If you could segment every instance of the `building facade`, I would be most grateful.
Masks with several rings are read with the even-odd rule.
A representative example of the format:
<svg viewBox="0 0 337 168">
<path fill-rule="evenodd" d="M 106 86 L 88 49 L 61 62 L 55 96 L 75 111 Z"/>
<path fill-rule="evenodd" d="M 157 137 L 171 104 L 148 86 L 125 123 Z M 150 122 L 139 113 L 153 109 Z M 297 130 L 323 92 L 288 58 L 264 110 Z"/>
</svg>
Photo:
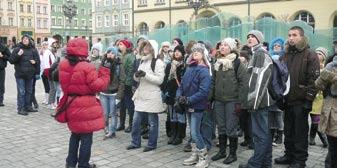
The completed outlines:
<svg viewBox="0 0 337 168">
<path fill-rule="evenodd" d="M 69 18 L 64 15 L 62 6 L 67 3 L 68 0 L 50 0 L 51 2 L 51 35 L 57 35 L 61 36 L 64 40 L 64 42 L 68 41 L 70 38 L 75 37 L 80 37 L 85 38 L 89 40 L 91 39 L 92 29 L 92 5 L 91 0 L 72 0 L 75 5 L 76 5 L 77 9 L 76 15 L 70 21 Z"/>
<path fill-rule="evenodd" d="M 33 0 L 18 0 L 17 3 L 17 7 L 16 12 L 18 13 L 17 17 L 18 25 L 17 23 L 18 28 L 17 37 L 21 38 L 21 36 L 27 34 L 31 36 L 31 37 L 35 37 L 35 31 L 34 27 L 35 23 L 34 18 L 34 5 Z"/>
<path fill-rule="evenodd" d="M 50 5 L 49 0 L 35 0 L 35 40 L 37 44 L 40 44 L 46 38 L 50 37 Z"/>
<path fill-rule="evenodd" d="M 0 41 L 5 44 L 9 42 L 9 40 L 16 39 L 17 39 L 17 33 L 18 35 L 17 26 L 17 14 L 16 9 L 17 1 L 15 0 L 1 0 L 0 3 Z"/>
<path fill-rule="evenodd" d="M 188 23 L 192 22 L 197 18 L 208 18 L 216 16 L 219 16 L 216 21 L 212 23 L 224 28 L 237 24 L 248 22 L 253 22 L 259 19 L 267 17 L 280 21 L 289 22 L 297 20 L 301 20 L 308 23 L 315 30 L 330 30 L 337 26 L 337 13 L 336 8 L 337 4 L 337 0 L 326 0 L 323 2 L 315 0 L 306 0 L 305 2 L 301 0 L 251 0 L 249 5 L 247 0 L 229 0 L 225 1 L 221 0 L 207 0 L 208 4 L 200 7 L 196 10 L 191 6 L 189 6 L 187 0 L 137 0 L 134 9 L 134 18 L 135 20 L 134 27 L 136 35 L 143 34 L 147 34 L 151 31 L 172 25 L 176 25 L 182 23 Z M 234 17 L 224 19 L 220 16 L 226 13 Z"/>
<path fill-rule="evenodd" d="M 132 0 L 92 0 L 93 8 L 93 38 L 101 38 L 103 43 L 104 47 L 106 47 L 116 40 L 112 36 L 119 38 L 123 38 L 125 37 L 132 36 Z"/>
</svg>

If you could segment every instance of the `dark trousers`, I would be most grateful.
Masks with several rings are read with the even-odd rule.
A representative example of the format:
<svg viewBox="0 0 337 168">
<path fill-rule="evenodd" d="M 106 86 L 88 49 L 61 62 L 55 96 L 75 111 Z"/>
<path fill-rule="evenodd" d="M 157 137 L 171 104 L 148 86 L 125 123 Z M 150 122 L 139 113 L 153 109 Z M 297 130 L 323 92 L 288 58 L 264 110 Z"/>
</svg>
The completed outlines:
<svg viewBox="0 0 337 168">
<path fill-rule="evenodd" d="M 328 143 L 329 143 L 328 152 L 327 160 L 326 164 L 330 166 L 329 168 L 336 168 L 337 166 L 337 137 L 334 137 L 327 135 Z"/>
<path fill-rule="evenodd" d="M 68 166 L 75 167 L 78 162 L 78 168 L 89 168 L 89 162 L 91 154 L 91 149 L 93 138 L 93 133 L 82 133 L 84 134 L 71 133 L 70 139 L 69 142 L 69 146 L 68 155 L 66 161 Z"/>
<path fill-rule="evenodd" d="M 126 112 L 126 110 L 128 110 L 129 120 L 129 126 L 133 125 L 132 124 L 133 117 L 134 113 L 134 103 L 132 99 L 133 95 L 132 88 L 133 87 L 125 85 L 124 96 L 124 97 L 121 103 L 120 112 L 120 126 L 125 126 Z"/>
<path fill-rule="evenodd" d="M 270 132 L 269 121 L 269 108 L 264 108 L 253 111 L 251 114 L 252 130 L 252 131 L 254 146 L 254 155 L 249 159 L 248 163 L 248 167 L 251 168 L 272 167 L 272 141 Z"/>
<path fill-rule="evenodd" d="M 5 90 L 5 76 L 6 72 L 5 74 L 5 69 L 0 69 L 0 104 L 3 103 Z"/>
<path fill-rule="evenodd" d="M 32 105 L 37 106 L 38 104 L 35 96 L 35 92 L 36 80 L 34 77 L 33 79 L 32 93 L 31 98 L 31 104 L 34 104 Z"/>
<path fill-rule="evenodd" d="M 45 92 L 45 93 L 49 93 L 50 89 L 48 79 L 48 77 L 43 74 L 42 73 L 41 78 L 44 86 Z"/>
<path fill-rule="evenodd" d="M 285 146 L 285 153 L 288 158 L 292 158 L 294 162 L 298 163 L 304 166 L 308 156 L 308 132 L 309 128 L 308 121 L 308 112 L 304 109 L 302 105 L 293 105 L 295 106 L 290 106 L 286 107 L 284 115 L 284 132 L 285 138 L 284 142 Z"/>
<path fill-rule="evenodd" d="M 17 88 L 17 107 L 18 111 L 22 110 L 24 108 L 28 108 L 32 107 L 31 104 L 31 99 L 33 83 L 33 78 L 31 79 L 16 78 Z"/>
<path fill-rule="evenodd" d="M 250 114 L 251 115 L 248 111 L 249 110 L 244 109 L 240 112 L 240 116 L 239 118 L 240 122 L 240 126 L 244 133 L 244 140 L 247 142 L 251 142 L 252 138 L 251 140 L 251 118 Z"/>
</svg>

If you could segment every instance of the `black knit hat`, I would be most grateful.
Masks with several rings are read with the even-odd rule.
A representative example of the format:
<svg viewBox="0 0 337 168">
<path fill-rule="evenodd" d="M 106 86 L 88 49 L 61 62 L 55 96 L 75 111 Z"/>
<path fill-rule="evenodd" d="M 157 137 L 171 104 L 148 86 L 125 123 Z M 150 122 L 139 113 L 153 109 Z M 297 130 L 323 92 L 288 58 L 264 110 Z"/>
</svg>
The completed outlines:
<svg viewBox="0 0 337 168">
<path fill-rule="evenodd" d="M 185 51 L 184 47 L 185 46 L 179 45 L 174 48 L 174 53 L 177 49 L 180 53 L 181 51 L 181 53 L 184 58 L 185 55 Z"/>
<path fill-rule="evenodd" d="M 180 44 L 178 45 L 182 45 L 183 47 L 183 43 L 181 39 L 179 38 L 174 38 L 173 41 L 175 40 Z"/>
</svg>

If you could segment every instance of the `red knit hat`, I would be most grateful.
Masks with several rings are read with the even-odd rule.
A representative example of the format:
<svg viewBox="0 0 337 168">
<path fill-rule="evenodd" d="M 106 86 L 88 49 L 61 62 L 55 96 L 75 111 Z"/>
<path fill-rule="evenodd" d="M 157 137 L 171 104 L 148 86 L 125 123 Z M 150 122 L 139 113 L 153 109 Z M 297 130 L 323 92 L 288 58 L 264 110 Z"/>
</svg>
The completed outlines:
<svg viewBox="0 0 337 168">
<path fill-rule="evenodd" d="M 120 43 L 123 43 L 124 46 L 126 46 L 126 48 L 131 48 L 131 42 L 129 40 L 123 39 L 125 40 L 120 40 L 119 44 Z"/>
<path fill-rule="evenodd" d="M 67 54 L 68 56 L 83 57 L 88 57 L 88 45 L 87 41 L 81 38 L 77 38 L 69 40 L 66 48 Z"/>
</svg>

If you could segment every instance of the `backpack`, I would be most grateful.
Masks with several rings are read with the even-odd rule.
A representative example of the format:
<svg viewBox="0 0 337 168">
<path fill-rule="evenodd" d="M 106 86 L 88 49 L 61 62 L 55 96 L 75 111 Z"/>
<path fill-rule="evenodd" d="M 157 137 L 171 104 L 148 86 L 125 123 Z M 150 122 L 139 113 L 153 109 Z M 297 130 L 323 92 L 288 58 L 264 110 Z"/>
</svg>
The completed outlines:
<svg viewBox="0 0 337 168">
<path fill-rule="evenodd" d="M 276 102 L 276 104 L 281 110 L 284 109 L 284 105 L 285 97 L 289 92 L 290 88 L 290 77 L 288 69 L 286 63 L 285 63 L 281 61 L 272 59 L 273 63 L 272 74 L 270 83 L 268 89 L 270 95 Z"/>
</svg>

